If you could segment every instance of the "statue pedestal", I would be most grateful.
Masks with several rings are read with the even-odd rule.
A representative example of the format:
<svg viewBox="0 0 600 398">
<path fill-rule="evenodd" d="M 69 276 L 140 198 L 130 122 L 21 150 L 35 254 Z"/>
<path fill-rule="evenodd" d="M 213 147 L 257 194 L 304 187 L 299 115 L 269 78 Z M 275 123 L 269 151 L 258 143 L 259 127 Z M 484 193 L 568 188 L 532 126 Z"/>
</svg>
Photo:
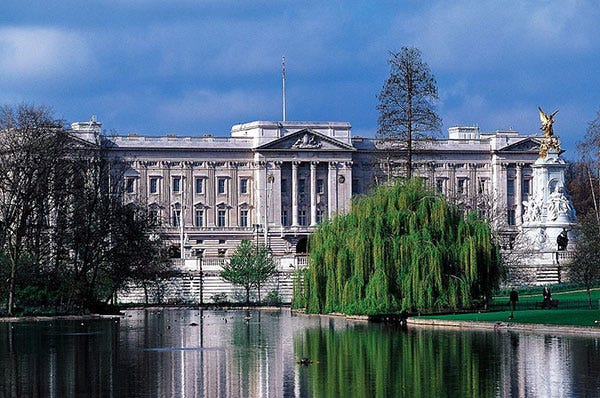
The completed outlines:
<svg viewBox="0 0 600 398">
<path fill-rule="evenodd" d="M 540 157 L 533 166 L 533 191 L 528 201 L 523 203 L 525 209 L 521 231 L 515 241 L 515 251 L 519 252 L 525 262 L 536 270 L 535 284 L 559 282 L 547 276 L 556 274 L 556 268 L 561 266 L 558 244 L 559 235 L 566 234 L 568 241 L 566 251 L 573 250 L 573 230 L 577 220 L 571 199 L 564 186 L 564 173 L 567 165 L 556 149 L 550 149 L 545 157 Z M 556 276 L 560 280 L 560 271 Z M 540 275 L 545 275 L 541 279 Z"/>
</svg>

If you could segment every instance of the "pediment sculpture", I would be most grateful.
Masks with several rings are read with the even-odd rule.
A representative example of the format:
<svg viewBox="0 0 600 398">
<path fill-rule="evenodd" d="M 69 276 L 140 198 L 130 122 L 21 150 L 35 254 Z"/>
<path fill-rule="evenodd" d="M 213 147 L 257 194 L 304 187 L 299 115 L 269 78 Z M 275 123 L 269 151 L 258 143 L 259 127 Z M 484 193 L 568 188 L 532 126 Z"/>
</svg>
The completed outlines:
<svg viewBox="0 0 600 398">
<path fill-rule="evenodd" d="M 297 140 L 292 146 L 292 148 L 303 149 L 312 149 L 321 148 L 322 144 L 321 145 L 320 139 L 313 134 L 305 133 L 302 137 Z"/>
</svg>

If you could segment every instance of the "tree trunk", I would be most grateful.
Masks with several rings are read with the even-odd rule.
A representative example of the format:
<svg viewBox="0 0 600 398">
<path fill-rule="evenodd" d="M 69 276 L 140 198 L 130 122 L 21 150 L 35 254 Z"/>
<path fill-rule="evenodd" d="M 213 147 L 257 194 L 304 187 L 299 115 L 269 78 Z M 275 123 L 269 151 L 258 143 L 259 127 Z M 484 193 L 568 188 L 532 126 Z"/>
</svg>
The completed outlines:
<svg viewBox="0 0 600 398">
<path fill-rule="evenodd" d="M 13 315 L 14 300 L 15 280 L 15 273 L 16 275 L 15 269 L 16 267 L 14 261 L 13 261 L 11 265 L 11 270 L 9 284 L 8 300 L 7 307 L 7 312 L 9 316 Z"/>
<path fill-rule="evenodd" d="M 258 301 L 260 305 L 261 299 L 261 291 L 260 284 L 259 282 L 257 286 L 258 294 Z"/>
<path fill-rule="evenodd" d="M 592 177 L 589 166 L 587 166 L 586 169 L 588 176 L 594 207 L 595 214 L 598 228 L 600 233 L 600 213 L 598 208 L 598 204 L 596 199 L 594 186 L 593 183 Z"/>
<path fill-rule="evenodd" d="M 148 289 L 147 284 L 145 281 L 143 284 L 145 300 L 145 304 L 147 305 L 149 304 L 148 295 Z"/>
<path fill-rule="evenodd" d="M 245 287 L 246 291 L 246 305 L 249 305 L 249 297 L 250 287 L 248 286 Z"/>
</svg>

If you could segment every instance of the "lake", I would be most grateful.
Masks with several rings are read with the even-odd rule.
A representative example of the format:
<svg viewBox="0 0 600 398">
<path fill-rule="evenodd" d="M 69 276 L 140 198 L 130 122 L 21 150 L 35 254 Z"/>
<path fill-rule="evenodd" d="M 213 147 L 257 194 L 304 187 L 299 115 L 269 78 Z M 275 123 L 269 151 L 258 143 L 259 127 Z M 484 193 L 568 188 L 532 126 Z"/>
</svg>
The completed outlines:
<svg viewBox="0 0 600 398">
<path fill-rule="evenodd" d="M 471 331 L 425 328 L 403 329 L 395 325 L 375 324 L 335 317 L 294 315 L 288 310 L 249 310 L 148 309 L 127 311 L 118 319 L 5 323 L 0 326 L 0 397 L 347 397 L 509 397 L 600 397 L 600 339 L 596 337 L 529 334 L 500 331 Z"/>
</svg>

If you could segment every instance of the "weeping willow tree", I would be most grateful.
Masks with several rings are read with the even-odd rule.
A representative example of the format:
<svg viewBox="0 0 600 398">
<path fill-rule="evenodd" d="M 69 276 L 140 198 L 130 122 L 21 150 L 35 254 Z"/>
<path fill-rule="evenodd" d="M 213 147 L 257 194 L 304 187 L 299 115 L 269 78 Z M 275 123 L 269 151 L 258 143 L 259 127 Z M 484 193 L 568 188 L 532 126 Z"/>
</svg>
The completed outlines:
<svg viewBox="0 0 600 398">
<path fill-rule="evenodd" d="M 320 224 L 309 240 L 310 265 L 296 281 L 293 305 L 314 313 L 342 312 L 348 314 L 373 314 L 400 311 L 433 311 L 469 308 L 491 296 L 491 291 L 497 286 L 500 276 L 500 261 L 499 252 L 488 223 L 474 214 L 466 214 L 446 201 L 443 197 L 424 188 L 421 180 L 411 179 L 380 187 L 373 194 L 354 201 L 351 213 Z"/>
</svg>

